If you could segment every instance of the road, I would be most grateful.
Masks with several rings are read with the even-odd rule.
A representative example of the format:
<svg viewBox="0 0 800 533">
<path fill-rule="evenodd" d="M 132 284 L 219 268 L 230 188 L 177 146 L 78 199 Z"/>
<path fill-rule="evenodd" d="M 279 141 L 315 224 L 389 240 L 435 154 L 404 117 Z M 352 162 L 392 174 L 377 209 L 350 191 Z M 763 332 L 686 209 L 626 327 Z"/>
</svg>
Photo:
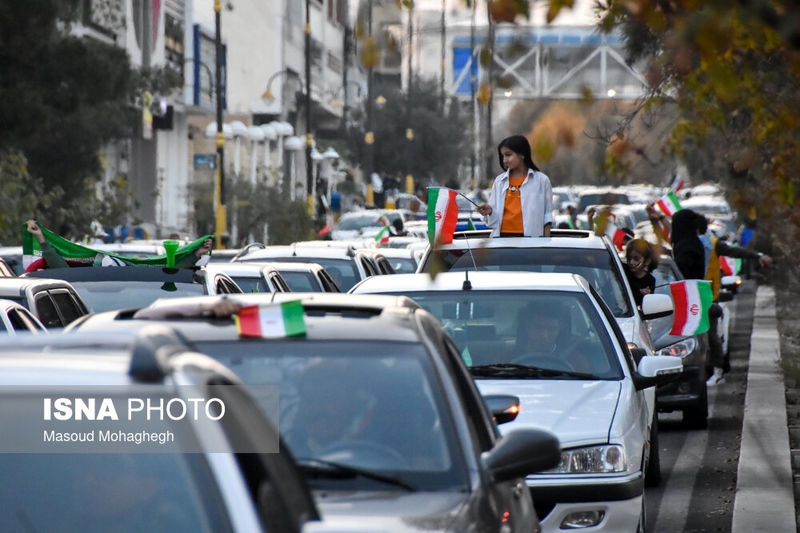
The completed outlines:
<svg viewBox="0 0 800 533">
<path fill-rule="evenodd" d="M 731 371 L 726 376 L 724 384 L 709 390 L 709 422 L 707 430 L 688 430 L 683 427 L 680 413 L 664 413 L 659 416 L 660 434 L 660 453 L 663 479 L 660 486 L 646 490 L 647 532 L 652 533 L 729 532 L 731 528 L 747 378 L 747 371 L 755 296 L 755 283 L 746 281 L 735 298 L 730 344 Z"/>
</svg>

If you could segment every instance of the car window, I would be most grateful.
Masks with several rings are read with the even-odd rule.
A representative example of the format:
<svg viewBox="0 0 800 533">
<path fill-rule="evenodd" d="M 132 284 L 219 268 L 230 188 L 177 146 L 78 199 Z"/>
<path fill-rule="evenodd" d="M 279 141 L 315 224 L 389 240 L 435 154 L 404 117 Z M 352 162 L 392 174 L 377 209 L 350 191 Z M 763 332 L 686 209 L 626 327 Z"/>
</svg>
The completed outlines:
<svg viewBox="0 0 800 533">
<path fill-rule="evenodd" d="M 270 279 L 275 287 L 277 292 L 289 292 L 292 291 L 281 274 L 277 272 L 270 273 Z"/>
<path fill-rule="evenodd" d="M 419 291 L 411 294 L 413 299 L 438 319 L 455 342 L 466 365 L 471 368 L 495 364 L 516 363 L 554 370 L 566 370 L 589 374 L 598 379 L 618 379 L 622 377 L 612 339 L 587 296 L 582 293 L 558 291 L 458 291 Z"/>
<path fill-rule="evenodd" d="M 397 273 L 415 273 L 417 268 L 416 264 L 414 260 L 410 258 L 405 258 L 393 257 L 387 259 L 390 263 L 394 272 Z"/>
<path fill-rule="evenodd" d="M 373 264 L 371 259 L 367 258 L 368 257 L 360 256 L 359 260 L 365 273 L 367 277 L 368 277 L 380 274 L 377 269 Z"/>
<path fill-rule="evenodd" d="M 679 281 L 679 278 L 670 265 L 661 263 L 652 273 L 655 279 L 655 292 L 658 294 L 672 295 L 668 284 Z"/>
<path fill-rule="evenodd" d="M 282 274 L 283 278 L 293 292 L 319 292 L 320 288 L 315 279 L 314 275 L 309 272 L 295 272 L 283 271 Z"/>
<path fill-rule="evenodd" d="M 313 257 L 308 256 L 302 257 L 291 256 L 289 257 L 280 257 L 270 258 L 271 260 L 289 262 L 311 262 L 319 264 L 333 277 L 342 292 L 348 291 L 361 277 L 358 272 L 354 259 L 325 258 Z"/>
<path fill-rule="evenodd" d="M 205 294 L 205 286 L 200 283 L 171 282 L 110 280 L 112 281 L 71 281 L 91 312 L 103 312 L 117 309 L 146 307 L 159 298 L 171 298 L 187 296 L 197 296 Z"/>
<path fill-rule="evenodd" d="M 466 477 L 452 422 L 426 351 L 420 343 L 373 341 L 327 341 L 274 341 L 270 342 L 198 341 L 196 347 L 229 367 L 257 394 L 260 386 L 279 385 L 280 433 L 299 462 L 318 460 L 336 461 L 358 467 L 390 473 L 419 490 L 436 490 L 466 486 Z M 352 479 L 308 479 L 313 488 L 387 489 L 379 482 L 361 477 Z"/>
<path fill-rule="evenodd" d="M 261 276 L 257 277 L 234 276 L 234 280 L 244 293 L 269 293 L 271 292 L 265 281 Z"/>
<path fill-rule="evenodd" d="M 79 307 L 77 303 L 72 296 L 67 290 L 51 290 L 50 293 L 63 318 L 65 324 L 69 324 L 74 320 L 85 314 Z"/>
<path fill-rule="evenodd" d="M 33 330 L 32 324 L 30 323 L 21 316 L 17 309 L 13 309 L 9 311 L 7 316 L 11 325 L 12 329 L 16 331 L 26 331 Z M 1 326 L 4 328 L 4 325 Z"/>
<path fill-rule="evenodd" d="M 41 322 L 49 329 L 63 327 L 64 324 L 62 323 L 55 306 L 48 293 L 43 291 L 39 293 L 35 296 L 35 303 L 36 313 Z"/>
<path fill-rule="evenodd" d="M 421 272 L 429 272 L 434 264 L 440 267 L 440 271 L 462 271 L 475 269 L 475 265 L 481 270 L 548 272 L 580 274 L 597 290 L 616 317 L 633 317 L 633 308 L 616 259 L 605 249 L 557 248 L 483 248 L 471 252 L 465 249 L 445 249 L 434 252 L 426 258 Z"/>
<path fill-rule="evenodd" d="M 219 494 L 203 454 L 103 454 L 44 454 L 0 454 L 0 469 L 6 478 L 15 480 L 13 490 L 0 490 L 0 522 L 6 531 L 79 531 L 87 533 L 153 531 L 185 531 L 204 532 L 231 531 Z"/>
<path fill-rule="evenodd" d="M 46 331 L 39 322 L 27 309 L 22 308 L 14 310 L 18 315 L 20 320 L 24 321 L 27 325 L 29 330 L 34 331 Z"/>
<path fill-rule="evenodd" d="M 325 292 L 340 292 L 340 288 L 330 275 L 324 269 L 318 272 L 319 279 L 323 286 Z"/>
</svg>

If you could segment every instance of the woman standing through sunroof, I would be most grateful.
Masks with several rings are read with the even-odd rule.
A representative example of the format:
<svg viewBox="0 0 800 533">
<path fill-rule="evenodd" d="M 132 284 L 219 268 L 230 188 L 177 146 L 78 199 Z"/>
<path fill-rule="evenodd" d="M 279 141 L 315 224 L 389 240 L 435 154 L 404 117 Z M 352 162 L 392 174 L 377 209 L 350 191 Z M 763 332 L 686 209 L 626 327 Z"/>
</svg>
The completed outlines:
<svg viewBox="0 0 800 533">
<path fill-rule="evenodd" d="M 500 165 L 504 172 L 495 178 L 488 203 L 478 207 L 478 212 L 487 218 L 487 225 L 492 229 L 491 236 L 496 237 L 549 236 L 552 223 L 552 190 L 549 178 L 539 170 L 532 160 L 530 146 L 525 136 L 515 135 L 503 139 L 498 146 L 498 154 Z"/>
</svg>

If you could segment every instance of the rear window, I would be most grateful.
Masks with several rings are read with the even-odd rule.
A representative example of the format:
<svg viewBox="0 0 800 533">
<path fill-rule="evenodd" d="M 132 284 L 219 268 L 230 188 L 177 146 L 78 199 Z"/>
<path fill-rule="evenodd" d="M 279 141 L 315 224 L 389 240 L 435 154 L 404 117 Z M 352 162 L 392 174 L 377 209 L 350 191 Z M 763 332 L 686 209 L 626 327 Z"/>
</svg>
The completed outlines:
<svg viewBox="0 0 800 533">
<path fill-rule="evenodd" d="M 238 277 L 234 276 L 234 280 L 241 289 L 243 293 L 269 293 L 271 292 L 265 281 L 262 277 Z"/>
<path fill-rule="evenodd" d="M 606 192 L 604 193 L 593 193 L 581 195 L 578 207 L 578 212 L 583 212 L 589 205 L 603 205 L 626 204 L 630 204 L 630 200 L 626 194 L 620 193 Z"/>
<path fill-rule="evenodd" d="M 90 312 L 101 312 L 126 308 L 137 308 L 146 307 L 159 298 L 171 298 L 187 296 L 199 296 L 205 293 L 204 285 L 197 283 L 163 282 L 157 281 L 129 281 L 113 280 L 111 281 L 72 281 L 73 285 L 89 308 Z"/>
<path fill-rule="evenodd" d="M 320 292 L 321 289 L 313 274 L 306 272 L 292 272 L 282 271 L 281 274 L 284 279 L 289 286 L 292 292 Z"/>
</svg>

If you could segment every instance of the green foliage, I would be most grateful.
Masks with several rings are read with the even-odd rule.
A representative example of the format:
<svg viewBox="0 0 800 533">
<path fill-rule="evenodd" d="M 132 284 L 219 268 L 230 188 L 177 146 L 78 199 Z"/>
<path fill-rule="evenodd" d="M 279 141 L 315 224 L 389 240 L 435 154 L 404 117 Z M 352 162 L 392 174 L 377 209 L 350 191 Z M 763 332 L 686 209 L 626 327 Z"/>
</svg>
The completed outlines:
<svg viewBox="0 0 800 533">
<path fill-rule="evenodd" d="M 442 109 L 438 81 L 415 79 L 410 115 L 407 120 L 407 95 L 394 85 L 378 86 L 374 89 L 374 95 L 382 95 L 387 100 L 383 106 L 373 106 L 375 133 L 374 151 L 375 171 L 384 178 L 385 185 L 402 187 L 404 176 L 408 173 L 412 174 L 418 183 L 444 183 L 457 178 L 458 165 L 468 154 L 468 139 L 469 125 L 467 115 L 459 113 L 459 106 L 455 101 L 446 112 Z M 349 152 L 363 162 L 365 157 L 366 112 L 362 109 L 354 113 L 354 124 L 348 131 Z M 410 142 L 406 137 L 406 128 L 410 125 L 413 129 L 414 138 Z"/>
<path fill-rule="evenodd" d="M 21 227 L 26 220 L 44 215 L 61 199 L 63 192 L 60 188 L 46 189 L 41 179 L 36 179 L 29 174 L 25 157 L 17 151 L 8 151 L 0 154 L 0 203 L 3 207 L 0 211 L 0 242 L 4 245 L 19 245 L 22 241 Z"/>
<path fill-rule="evenodd" d="M 626 38 L 630 57 L 649 58 L 651 66 L 648 76 L 652 86 L 654 105 L 673 100 L 677 103 L 680 118 L 673 128 L 667 150 L 685 160 L 694 180 L 714 180 L 726 185 L 737 208 L 743 211 L 757 209 L 760 223 L 786 251 L 795 249 L 800 241 L 800 221 L 797 216 L 798 199 L 794 192 L 800 181 L 800 94 L 797 89 L 800 84 L 799 22 L 793 15 L 797 5 L 789 0 L 755 0 L 748 2 L 698 2 L 694 0 L 678 0 L 654 10 L 649 2 L 612 0 L 604 14 L 602 27 L 622 31 Z"/>
<path fill-rule="evenodd" d="M 239 236 L 239 243 L 230 243 L 230 247 L 239 247 L 248 242 L 248 234 L 252 233 L 254 241 L 261 241 L 264 224 L 269 224 L 269 244 L 287 244 L 300 240 L 314 239 L 313 221 L 307 212 L 304 198 L 299 198 L 292 202 L 277 188 L 261 184 L 253 185 L 248 178 L 239 178 L 226 186 L 226 203 L 228 218 L 227 224 L 230 232 L 232 220 L 235 212 Z M 194 218 L 198 234 L 213 234 L 215 230 L 213 183 L 196 183 L 191 188 L 194 210 Z"/>
</svg>

